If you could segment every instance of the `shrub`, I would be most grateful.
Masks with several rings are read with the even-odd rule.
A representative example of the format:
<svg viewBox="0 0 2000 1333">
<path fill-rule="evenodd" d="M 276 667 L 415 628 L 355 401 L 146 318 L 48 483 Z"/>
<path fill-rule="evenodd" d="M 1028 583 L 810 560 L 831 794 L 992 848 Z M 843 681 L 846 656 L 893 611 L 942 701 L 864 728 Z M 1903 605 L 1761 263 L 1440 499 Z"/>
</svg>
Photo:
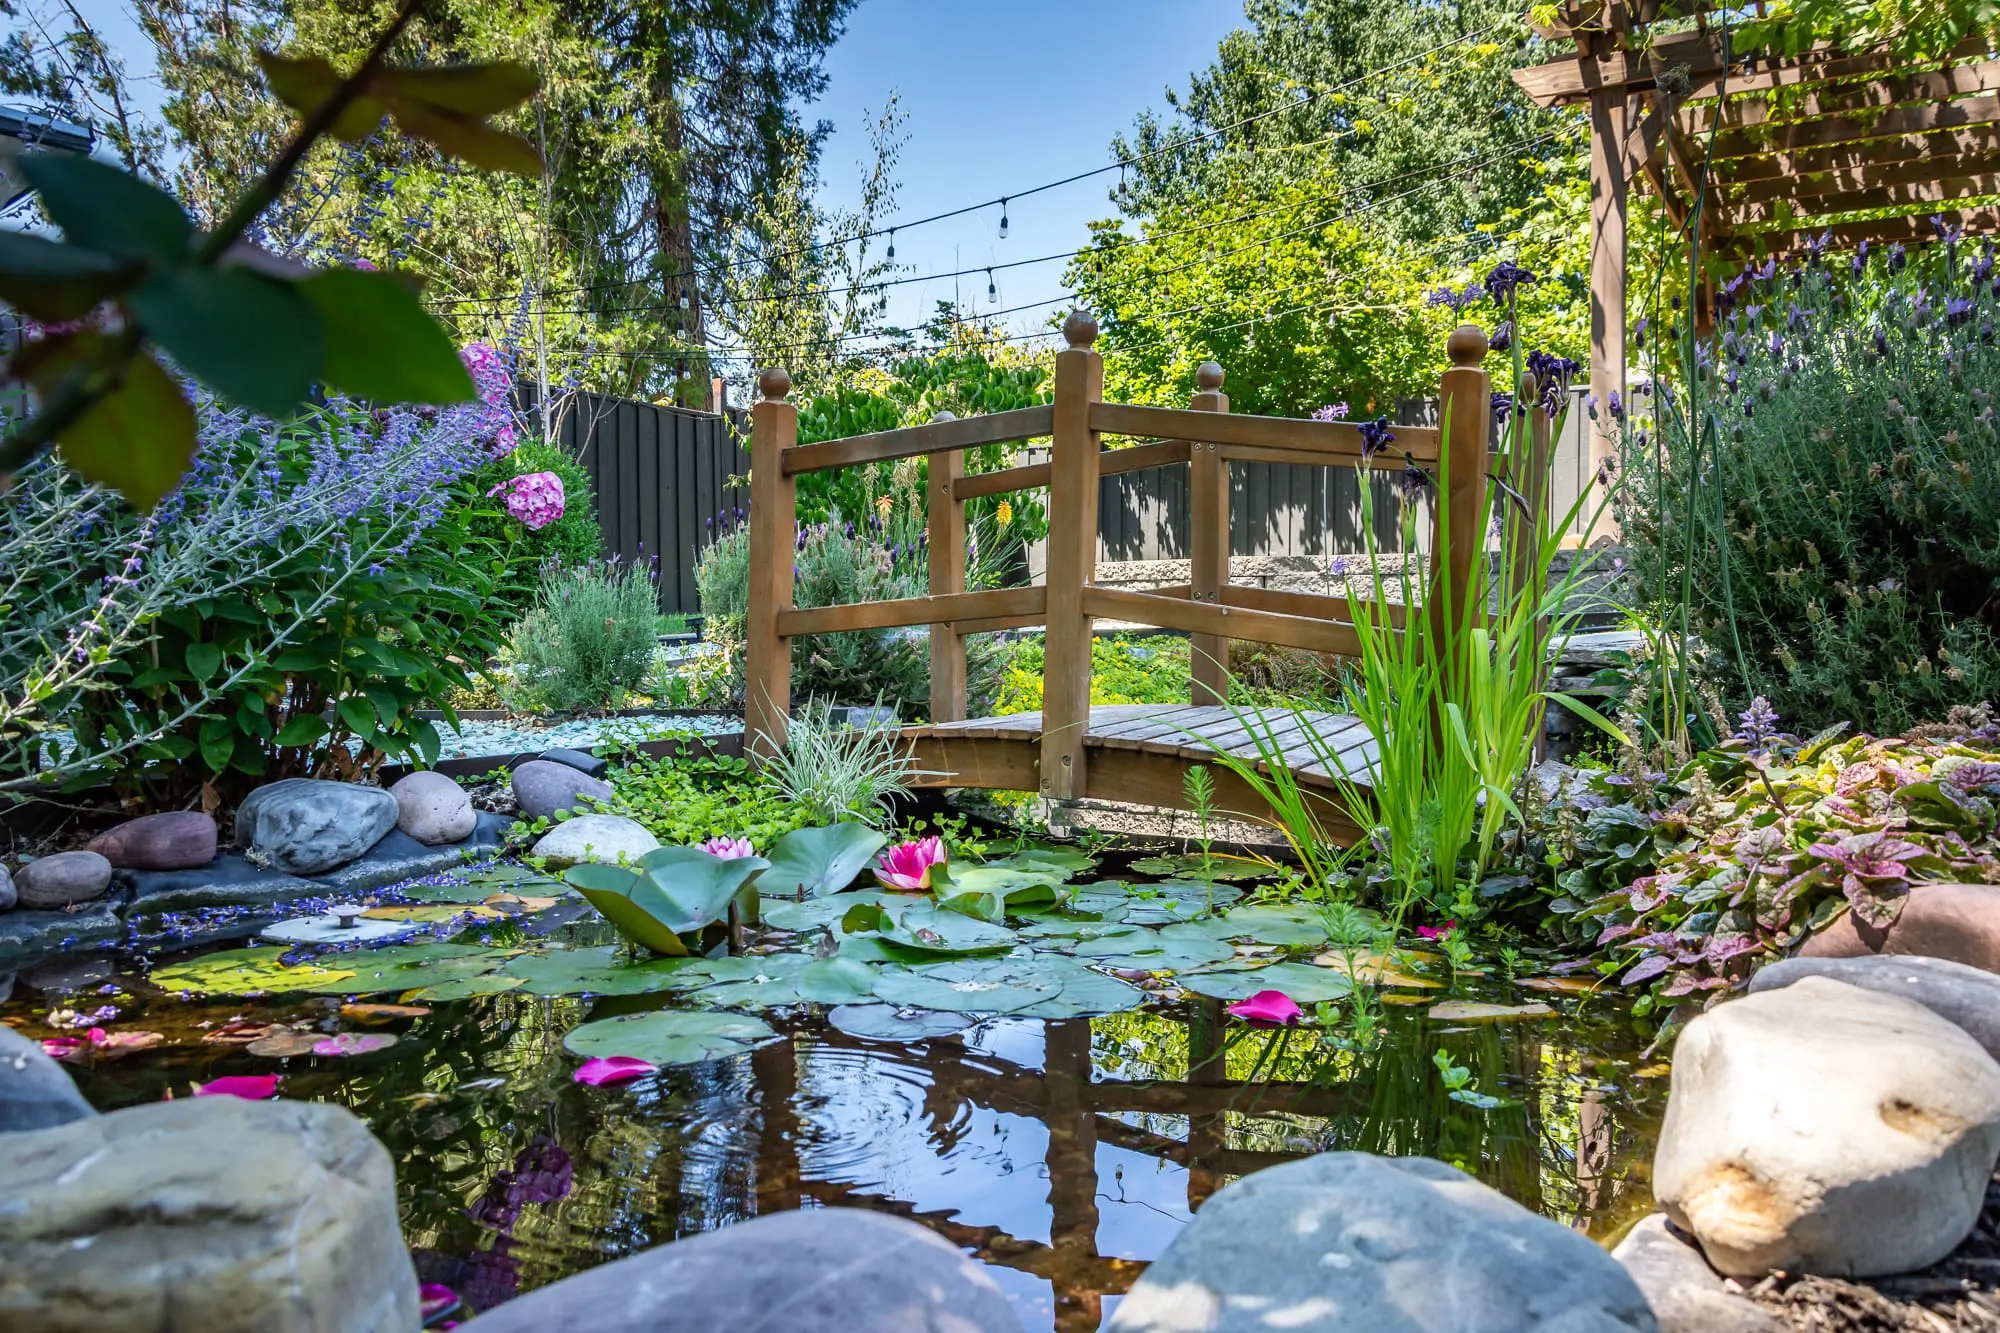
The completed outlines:
<svg viewBox="0 0 2000 1333">
<path fill-rule="evenodd" d="M 1186 639 L 1169 636 L 1148 636 L 1141 641 L 1120 635 L 1094 638 L 1092 645 L 1091 704 L 1186 704 L 1190 696 L 1190 644 Z M 1018 640 L 1005 657 L 999 673 L 999 688 L 992 710 L 997 716 L 1040 710 L 1043 701 L 1044 643 L 1040 636 Z"/>
<path fill-rule="evenodd" d="M 565 500 L 562 518 L 536 531 L 517 521 L 496 498 L 476 510 L 468 528 L 478 545 L 503 553 L 504 564 L 495 594 L 500 604 L 495 610 L 508 614 L 523 614 L 535 603 L 544 566 L 577 567 L 599 558 L 602 542 L 591 480 L 586 470 L 562 447 L 537 440 L 520 443 L 510 454 L 487 463 L 470 482 L 482 498 L 514 478 L 538 472 L 553 472 L 562 482 Z"/>
<path fill-rule="evenodd" d="M 909 749 L 895 730 L 873 727 L 860 729 L 832 722 L 829 705 L 822 701 L 808 705 L 789 726 L 783 751 L 768 762 L 764 772 L 772 786 L 822 826 L 850 818 L 877 827 L 887 827 L 894 814 L 893 798 L 907 794 L 910 779 L 916 775 Z"/>
<path fill-rule="evenodd" d="M 657 591 L 649 569 L 608 560 L 568 569 L 554 568 L 544 577 L 535 607 L 518 622 L 511 636 L 512 680 L 502 686 L 511 706 L 523 710 L 564 712 L 618 707 L 649 673 L 658 641 Z"/>
<path fill-rule="evenodd" d="M 1961 243 L 1933 246 L 1918 260 L 1895 248 L 1873 260 L 1750 269 L 1722 287 L 1722 334 L 1697 350 L 1696 398 L 1664 390 L 1638 399 L 1650 416 L 1625 429 L 1623 523 L 1645 595 L 1656 616 L 1676 625 L 1684 599 L 1689 629 L 1708 647 L 1706 681 L 1740 706 L 1760 695 L 1807 732 L 1843 719 L 1884 734 L 2000 692 L 2000 476 L 1993 466 L 2000 373 L 1992 242 L 1973 257 Z"/>
</svg>

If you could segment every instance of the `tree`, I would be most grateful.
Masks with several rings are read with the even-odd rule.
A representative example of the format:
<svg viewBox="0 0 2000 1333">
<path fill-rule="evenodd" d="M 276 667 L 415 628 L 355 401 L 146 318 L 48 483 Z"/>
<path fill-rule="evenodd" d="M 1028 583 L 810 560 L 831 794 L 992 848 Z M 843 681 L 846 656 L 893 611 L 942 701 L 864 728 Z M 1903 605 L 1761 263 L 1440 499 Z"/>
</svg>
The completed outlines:
<svg viewBox="0 0 2000 1333">
<path fill-rule="evenodd" d="M 127 94 L 123 61 L 113 54 L 73 0 L 48 5 L 36 0 L 0 0 L 0 15 L 19 25 L 0 46 L 0 91 L 26 97 L 75 121 L 103 127 L 111 146 L 129 170 L 163 183 L 161 167 L 165 133 L 140 115 Z"/>
</svg>

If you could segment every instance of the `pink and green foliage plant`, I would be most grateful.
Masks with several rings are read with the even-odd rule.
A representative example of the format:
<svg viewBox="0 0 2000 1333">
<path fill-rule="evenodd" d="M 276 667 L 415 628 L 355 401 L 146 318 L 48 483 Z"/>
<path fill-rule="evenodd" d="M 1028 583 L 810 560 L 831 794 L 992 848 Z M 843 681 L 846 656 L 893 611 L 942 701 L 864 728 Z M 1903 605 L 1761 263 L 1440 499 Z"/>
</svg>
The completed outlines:
<svg viewBox="0 0 2000 1333">
<path fill-rule="evenodd" d="M 1549 857 L 1573 867 L 1557 877 L 1564 895 L 1551 904 L 1573 936 L 1598 948 L 1597 970 L 1627 987 L 1649 986 L 1639 1011 L 1693 1003 L 1744 985 L 1758 966 L 1786 955 L 1845 912 L 1878 929 L 1895 924 L 1913 887 L 1934 882 L 2000 882 L 2000 733 L 1982 710 L 1960 710 L 1955 721 L 1887 739 L 1824 733 L 1802 745 L 1783 739 L 1736 737 L 1671 774 L 1600 775 L 1558 822 Z"/>
<path fill-rule="evenodd" d="M 933 871 L 947 862 L 948 854 L 942 840 L 935 835 L 905 842 L 884 851 L 878 860 L 875 870 L 876 877 L 885 887 L 904 892 L 928 892 L 932 887 Z"/>
</svg>

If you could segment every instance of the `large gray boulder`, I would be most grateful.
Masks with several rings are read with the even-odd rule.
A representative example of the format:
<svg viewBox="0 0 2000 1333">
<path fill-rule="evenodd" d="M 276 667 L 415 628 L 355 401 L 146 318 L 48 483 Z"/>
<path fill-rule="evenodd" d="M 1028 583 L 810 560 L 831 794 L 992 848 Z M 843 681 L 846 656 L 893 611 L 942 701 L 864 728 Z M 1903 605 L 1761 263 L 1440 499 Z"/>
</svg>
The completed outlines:
<svg viewBox="0 0 2000 1333">
<path fill-rule="evenodd" d="M 1256 1172 L 1215 1194 L 1122 1300 L 1106 1328 L 1121 1333 L 1528 1333 L 1619 1333 L 1659 1327 L 1632 1277 L 1606 1253 L 1578 1232 L 1530 1212 L 1464 1173 L 1429 1158 L 1385 1158 L 1358 1152 L 1332 1152 Z"/>
<path fill-rule="evenodd" d="M 483 1333 L 881 1333 L 1020 1333 L 1020 1322 L 995 1279 L 936 1234 L 912 1222 L 855 1208 L 783 1212 L 659 1247 L 551 1284 L 481 1315 L 475 1326 Z"/>
<path fill-rule="evenodd" d="M 33 910 L 60 911 L 103 897 L 111 882 L 114 867 L 104 856 L 92 851 L 73 851 L 55 854 L 25 863 L 14 876 L 19 906 Z"/>
<path fill-rule="evenodd" d="M 360 857 L 395 826 L 400 812 L 396 799 L 380 787 L 310 779 L 288 779 L 257 788 L 246 797 L 236 814 L 235 842 L 273 869 L 296 875 L 317 874 Z"/>
<path fill-rule="evenodd" d="M 0 1327 L 11 1333 L 183 1333 L 410 1333 L 420 1325 L 417 1280 L 399 1228 L 392 1158 L 350 1111 L 327 1104 L 290 1101 L 254 1102 L 219 1096 L 143 1105 L 45 1130 L 0 1136 Z"/>
<path fill-rule="evenodd" d="M 1924 956 L 1870 955 L 1853 957 L 1796 957 L 1769 964 L 1753 976 L 1748 990 L 1753 994 L 1782 989 L 1807 976 L 1820 976 L 1878 993 L 1898 995 L 1915 1001 L 1963 1029 L 2000 1062 L 2000 975 L 1966 964 Z"/>
<path fill-rule="evenodd" d="M 622 816 L 589 814 L 574 816 L 557 825 L 534 844 L 531 854 L 544 860 L 551 869 L 559 869 L 587 861 L 615 864 L 621 860 L 634 862 L 661 845 L 652 833 L 636 821 Z"/>
<path fill-rule="evenodd" d="M 1708 1265 L 1697 1245 L 1673 1231 L 1664 1215 L 1656 1212 L 1641 1220 L 1610 1253 L 1633 1277 L 1660 1324 L 1661 1333 L 1782 1333 L 1779 1325 L 1749 1298 L 1724 1286 L 1726 1281 Z"/>
<path fill-rule="evenodd" d="M 1751 1279 L 1778 1270 L 1870 1278 L 1924 1267 L 1946 1256 L 1971 1231 L 2000 1151 L 2000 1065 L 1965 1031 L 1913 1000 L 1869 991 L 1824 977 L 1809 977 L 1719 1006 L 1689 1023 L 1675 1048 L 1672 1087 L 1654 1166 L 1654 1194 L 1674 1224 L 1698 1239 L 1711 1265 L 1724 1274 Z"/>
<path fill-rule="evenodd" d="M 399 814 L 396 827 L 406 835 L 428 846 L 461 842 L 472 834 L 477 824 L 477 817 L 468 792 L 450 777 L 436 772 L 424 771 L 407 774 L 388 789 L 397 802 Z"/>
<path fill-rule="evenodd" d="M 523 763 L 514 769 L 511 776 L 512 791 L 522 814 L 530 819 L 551 818 L 559 812 L 578 808 L 587 797 L 608 801 L 614 792 L 610 784 L 562 763 L 538 759 Z"/>
<path fill-rule="evenodd" d="M 96 1114 L 59 1063 L 45 1053 L 40 1043 L 0 1024 L 0 1133 L 53 1128 Z"/>
<path fill-rule="evenodd" d="M 18 904 L 18 893 L 11 874 L 4 865 L 0 865 L 0 912 L 10 911 Z"/>
</svg>

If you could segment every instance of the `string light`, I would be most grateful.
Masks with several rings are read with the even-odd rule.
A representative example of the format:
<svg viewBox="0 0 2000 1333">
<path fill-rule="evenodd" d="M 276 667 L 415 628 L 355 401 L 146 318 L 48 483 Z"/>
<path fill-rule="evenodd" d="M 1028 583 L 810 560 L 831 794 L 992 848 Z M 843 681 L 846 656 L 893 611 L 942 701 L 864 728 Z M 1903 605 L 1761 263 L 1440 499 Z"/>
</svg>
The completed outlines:
<svg viewBox="0 0 2000 1333">
<path fill-rule="evenodd" d="M 894 238 L 895 238 L 896 228 L 892 227 L 888 230 L 888 246 L 886 256 L 887 260 L 892 262 L 895 260 L 896 254 Z"/>
<path fill-rule="evenodd" d="M 988 292 L 989 304 L 993 304 L 997 305 L 999 301 L 996 285 L 994 281 L 991 269 L 987 269 L 987 275 L 989 279 Z"/>
<path fill-rule="evenodd" d="M 1009 232 L 1009 220 L 1007 212 L 1007 197 L 1001 197 L 1001 216 L 998 229 L 998 238 L 1007 239 Z"/>
</svg>

